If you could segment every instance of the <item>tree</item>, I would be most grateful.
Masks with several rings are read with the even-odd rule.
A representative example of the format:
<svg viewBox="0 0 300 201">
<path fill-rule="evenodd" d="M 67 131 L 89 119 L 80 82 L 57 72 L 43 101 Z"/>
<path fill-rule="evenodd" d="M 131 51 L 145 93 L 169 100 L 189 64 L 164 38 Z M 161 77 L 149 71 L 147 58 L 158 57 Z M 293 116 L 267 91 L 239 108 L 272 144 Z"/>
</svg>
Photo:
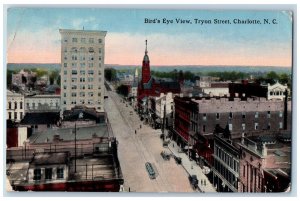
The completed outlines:
<svg viewBox="0 0 300 201">
<path fill-rule="evenodd" d="M 127 97 L 129 93 L 129 89 L 128 86 L 124 85 L 121 85 L 117 87 L 117 93 L 118 93 L 126 97 Z"/>
<path fill-rule="evenodd" d="M 116 70 L 113 68 L 108 68 L 104 70 L 104 75 L 106 80 L 110 82 L 110 81 L 114 81 L 116 78 Z"/>
<path fill-rule="evenodd" d="M 59 76 L 59 71 L 57 70 L 53 70 L 55 71 L 51 71 L 50 76 L 49 74 L 50 84 L 54 84 L 54 80 L 58 80 Z"/>
</svg>

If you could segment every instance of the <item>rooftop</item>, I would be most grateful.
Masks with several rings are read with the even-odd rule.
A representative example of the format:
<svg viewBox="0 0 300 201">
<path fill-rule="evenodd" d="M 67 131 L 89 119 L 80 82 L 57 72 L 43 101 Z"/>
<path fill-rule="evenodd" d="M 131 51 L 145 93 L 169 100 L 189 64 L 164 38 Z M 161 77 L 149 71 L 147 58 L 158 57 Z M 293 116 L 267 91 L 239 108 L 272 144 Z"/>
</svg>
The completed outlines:
<svg viewBox="0 0 300 201">
<path fill-rule="evenodd" d="M 69 156 L 68 152 L 63 152 L 59 153 L 38 153 L 34 156 L 32 161 L 30 163 L 30 167 L 40 165 L 46 165 L 63 164 L 67 164 L 68 160 L 68 156 Z"/>
<path fill-rule="evenodd" d="M 55 124 L 59 121 L 60 117 L 60 116 L 59 112 L 39 112 L 37 113 L 26 113 L 26 114 L 22 120 L 21 119 L 21 124 L 33 125 L 42 124 Z"/>
<path fill-rule="evenodd" d="M 38 132 L 34 134 L 29 138 L 29 142 L 32 143 L 37 143 L 52 142 L 55 135 L 58 135 L 60 139 L 62 139 L 65 141 L 71 141 L 75 139 L 75 135 L 74 128 L 61 128 L 57 129 L 48 129 L 47 131 L 39 132 Z M 100 124 L 96 125 L 87 127 L 80 127 L 76 129 L 76 136 L 77 140 L 79 140 L 92 139 L 94 135 L 95 136 L 100 137 L 109 137 L 109 133 L 108 128 L 106 124 Z"/>
</svg>

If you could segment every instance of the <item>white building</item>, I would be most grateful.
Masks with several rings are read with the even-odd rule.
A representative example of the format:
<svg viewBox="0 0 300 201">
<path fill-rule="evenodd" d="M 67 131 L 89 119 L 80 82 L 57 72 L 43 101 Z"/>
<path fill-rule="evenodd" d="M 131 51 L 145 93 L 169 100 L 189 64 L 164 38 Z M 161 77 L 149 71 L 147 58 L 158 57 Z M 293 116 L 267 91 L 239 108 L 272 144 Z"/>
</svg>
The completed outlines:
<svg viewBox="0 0 300 201">
<path fill-rule="evenodd" d="M 268 100 L 274 99 L 278 99 L 283 100 L 285 96 L 285 92 L 288 88 L 287 85 L 283 85 L 278 82 L 273 85 L 268 84 L 268 88 L 267 97 Z"/>
<path fill-rule="evenodd" d="M 61 112 L 72 109 L 76 105 L 84 105 L 90 108 L 94 108 L 99 112 L 104 112 L 104 67 L 105 45 L 105 41 L 106 31 L 68 30 L 60 29 L 61 39 Z"/>
<path fill-rule="evenodd" d="M 229 95 L 229 88 L 228 83 L 224 82 L 217 82 L 215 83 L 211 83 L 210 82 L 209 87 L 201 87 L 201 92 L 204 94 L 208 95 L 212 97 L 215 96 L 222 96 Z"/>
<path fill-rule="evenodd" d="M 24 106 L 24 96 L 21 94 L 17 93 L 7 90 L 7 104 L 6 108 L 7 110 L 7 114 L 6 119 L 8 119 L 16 122 L 20 122 L 23 118 L 25 113 Z"/>
<path fill-rule="evenodd" d="M 42 95 L 26 96 L 25 99 L 25 112 L 42 112 L 59 111 L 61 106 L 61 99 L 60 95 L 52 95 L 48 94 L 50 95 Z"/>
</svg>

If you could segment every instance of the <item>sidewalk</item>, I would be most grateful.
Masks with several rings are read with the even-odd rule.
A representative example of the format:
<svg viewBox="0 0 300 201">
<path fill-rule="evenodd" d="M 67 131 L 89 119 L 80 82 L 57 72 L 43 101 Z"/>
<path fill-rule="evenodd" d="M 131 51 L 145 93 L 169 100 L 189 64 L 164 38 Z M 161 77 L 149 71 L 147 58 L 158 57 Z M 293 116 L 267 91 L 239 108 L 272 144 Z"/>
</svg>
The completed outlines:
<svg viewBox="0 0 300 201">
<path fill-rule="evenodd" d="M 188 157 L 185 153 L 179 153 L 178 150 L 180 149 L 174 141 L 171 141 L 168 146 L 169 149 L 174 155 L 182 158 L 182 164 L 181 164 L 188 174 L 192 175 L 196 175 L 198 179 L 198 185 L 200 189 L 200 192 L 216 192 L 216 190 L 213 186 L 209 181 L 207 177 L 204 175 L 203 171 L 199 165 L 197 165 L 195 161 L 190 161 Z M 201 185 L 201 179 L 203 183 Z M 206 183 L 206 185 L 203 184 Z M 174 143 L 174 148 L 173 146 Z"/>
</svg>

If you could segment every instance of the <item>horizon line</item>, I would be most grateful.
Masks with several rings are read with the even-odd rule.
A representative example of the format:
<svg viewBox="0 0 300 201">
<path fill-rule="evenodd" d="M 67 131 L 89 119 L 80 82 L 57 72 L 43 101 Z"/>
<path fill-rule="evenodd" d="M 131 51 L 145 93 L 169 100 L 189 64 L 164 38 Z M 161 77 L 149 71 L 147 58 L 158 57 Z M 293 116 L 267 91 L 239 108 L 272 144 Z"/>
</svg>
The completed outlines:
<svg viewBox="0 0 300 201">
<path fill-rule="evenodd" d="M 174 65 L 170 64 L 168 65 L 150 65 L 153 67 L 157 67 L 162 66 L 166 67 L 179 66 L 185 67 L 186 66 L 213 66 L 230 67 L 259 67 L 265 67 L 286 68 L 292 68 L 292 66 L 277 66 L 259 65 L 242 65 L 234 64 L 230 65 L 214 64 L 205 65 L 201 64 L 194 64 L 178 65 Z M 109 65 L 114 66 L 112 65 L 119 66 L 134 66 L 134 67 L 138 66 L 142 66 L 143 65 L 135 64 L 103 64 L 105 65 Z M 25 62 L 23 63 L 6 63 L 9 64 L 58 64 L 60 65 L 62 63 L 29 63 Z"/>
</svg>

